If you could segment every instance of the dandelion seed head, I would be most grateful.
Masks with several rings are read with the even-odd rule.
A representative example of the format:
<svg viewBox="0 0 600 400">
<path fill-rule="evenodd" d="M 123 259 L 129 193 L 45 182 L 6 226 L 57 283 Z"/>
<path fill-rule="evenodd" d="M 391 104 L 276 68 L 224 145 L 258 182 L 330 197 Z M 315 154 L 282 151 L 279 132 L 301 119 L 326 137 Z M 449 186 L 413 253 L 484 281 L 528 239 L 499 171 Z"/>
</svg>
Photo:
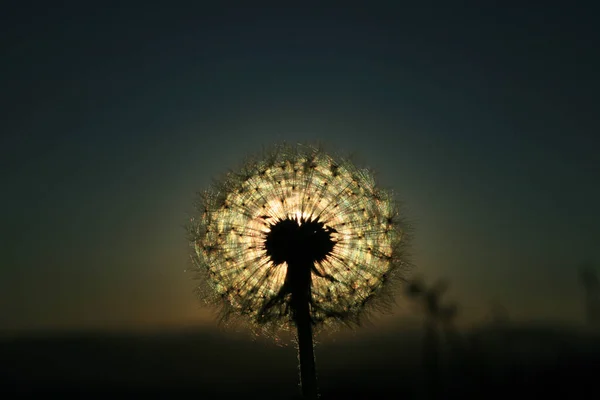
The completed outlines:
<svg viewBox="0 0 600 400">
<path fill-rule="evenodd" d="M 194 263 L 208 289 L 204 294 L 224 307 L 227 314 L 241 315 L 258 324 L 276 324 L 279 328 L 291 327 L 290 293 L 285 292 L 289 253 L 301 258 L 303 254 L 311 261 L 310 308 L 311 318 L 315 324 L 355 320 L 406 266 L 403 250 L 407 237 L 400 223 L 398 206 L 389 192 L 379 188 L 369 170 L 360 168 L 343 158 L 335 157 L 314 147 L 281 145 L 263 158 L 250 160 L 238 171 L 232 172 L 203 194 L 197 215 L 189 225 Z"/>
</svg>

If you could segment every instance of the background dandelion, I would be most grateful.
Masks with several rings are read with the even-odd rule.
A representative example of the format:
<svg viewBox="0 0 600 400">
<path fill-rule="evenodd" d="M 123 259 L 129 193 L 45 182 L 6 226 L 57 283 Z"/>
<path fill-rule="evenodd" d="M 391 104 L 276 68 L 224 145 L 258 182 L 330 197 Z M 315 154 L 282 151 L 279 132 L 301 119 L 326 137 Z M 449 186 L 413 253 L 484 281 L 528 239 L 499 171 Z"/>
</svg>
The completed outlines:
<svg viewBox="0 0 600 400">
<path fill-rule="evenodd" d="M 372 172 L 357 167 L 348 160 L 330 155 L 315 147 L 280 145 L 261 158 L 248 160 L 240 171 L 230 173 L 201 196 L 197 218 L 192 219 L 190 235 L 195 265 L 202 278 L 201 296 L 213 304 L 222 306 L 224 317 L 242 316 L 259 328 L 269 327 L 275 330 L 295 328 L 297 332 L 303 393 L 308 396 L 317 395 L 312 338 L 312 328 L 337 322 L 354 323 L 372 306 L 385 302 L 391 283 L 407 265 L 403 257 L 407 236 L 400 223 L 399 209 L 390 192 L 377 187 Z"/>
<path fill-rule="evenodd" d="M 414 279 L 406 286 L 406 292 L 409 297 L 419 302 L 425 314 L 423 336 L 423 362 L 425 377 L 425 389 L 430 398 L 439 398 L 445 384 L 440 363 L 443 351 L 441 340 L 441 334 L 443 334 L 447 342 L 455 348 L 460 345 L 460 339 L 455 329 L 454 323 L 458 310 L 456 303 L 447 303 L 441 300 L 450 285 L 444 280 L 439 280 L 429 287 L 422 280 Z"/>
</svg>

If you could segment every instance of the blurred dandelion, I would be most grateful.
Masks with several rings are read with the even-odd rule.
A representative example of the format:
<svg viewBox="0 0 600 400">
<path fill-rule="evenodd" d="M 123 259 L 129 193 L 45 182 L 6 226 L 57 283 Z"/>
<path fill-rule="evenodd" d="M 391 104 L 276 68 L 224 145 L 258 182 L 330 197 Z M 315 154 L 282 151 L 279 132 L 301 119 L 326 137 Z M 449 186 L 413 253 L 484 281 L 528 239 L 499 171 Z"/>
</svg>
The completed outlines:
<svg viewBox="0 0 600 400">
<path fill-rule="evenodd" d="M 313 346 L 313 330 L 336 322 L 355 323 L 373 306 L 385 305 L 391 294 L 390 285 L 407 267 L 403 252 L 407 238 L 399 217 L 399 209 L 391 193 L 378 187 L 371 172 L 357 167 L 347 159 L 335 157 L 315 147 L 280 145 L 261 158 L 248 160 L 239 171 L 229 173 L 200 196 L 197 216 L 190 221 L 189 230 L 194 264 L 202 282 L 198 292 L 204 300 L 222 307 L 223 317 L 242 316 L 255 327 L 277 330 L 296 330 L 299 351 L 301 387 L 305 397 L 317 397 L 317 390 Z"/>
<path fill-rule="evenodd" d="M 593 263 L 588 261 L 581 264 L 580 269 L 580 281 L 585 291 L 585 302 L 586 310 L 585 308 L 587 323 L 592 327 L 600 327 L 600 282 Z"/>
<path fill-rule="evenodd" d="M 419 302 L 425 313 L 423 344 L 423 363 L 426 380 L 426 388 L 430 398 L 439 398 L 441 393 L 442 379 L 440 368 L 441 344 L 439 328 L 442 328 L 445 338 L 454 345 L 459 344 L 459 338 L 454 327 L 454 321 L 457 315 L 458 309 L 456 303 L 443 304 L 442 299 L 443 294 L 448 290 L 449 286 L 448 282 L 443 280 L 439 280 L 429 288 L 422 280 L 414 279 L 406 286 L 406 294 L 411 298 Z"/>
</svg>

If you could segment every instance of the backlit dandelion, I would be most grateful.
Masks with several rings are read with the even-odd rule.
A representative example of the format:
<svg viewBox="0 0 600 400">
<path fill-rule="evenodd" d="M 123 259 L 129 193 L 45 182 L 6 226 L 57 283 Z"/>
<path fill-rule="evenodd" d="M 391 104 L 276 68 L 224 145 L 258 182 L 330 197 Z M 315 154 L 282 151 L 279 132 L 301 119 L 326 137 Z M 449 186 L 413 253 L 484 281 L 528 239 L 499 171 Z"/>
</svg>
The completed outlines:
<svg viewBox="0 0 600 400">
<path fill-rule="evenodd" d="M 195 266 L 202 275 L 204 285 L 200 291 L 204 297 L 222 306 L 226 315 L 240 315 L 257 325 L 297 329 L 300 352 L 302 387 L 306 396 L 316 394 L 312 337 L 312 328 L 335 322 L 355 322 L 386 289 L 405 264 L 402 250 L 407 239 L 400 223 L 398 207 L 390 192 L 378 188 L 371 172 L 356 166 L 348 160 L 333 156 L 313 147 L 281 145 L 262 158 L 249 160 L 239 171 L 231 172 L 202 195 L 197 216 L 189 225 Z"/>
</svg>

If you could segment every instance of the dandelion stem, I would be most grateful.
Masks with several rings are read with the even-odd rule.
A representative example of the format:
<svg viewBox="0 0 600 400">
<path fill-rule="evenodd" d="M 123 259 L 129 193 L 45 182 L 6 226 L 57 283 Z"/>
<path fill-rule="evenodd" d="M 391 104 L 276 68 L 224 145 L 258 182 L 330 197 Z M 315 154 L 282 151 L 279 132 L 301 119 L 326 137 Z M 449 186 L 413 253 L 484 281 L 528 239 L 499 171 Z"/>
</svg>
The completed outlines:
<svg viewBox="0 0 600 400">
<path fill-rule="evenodd" d="M 312 263 L 306 263 L 310 265 L 289 265 L 288 268 L 301 273 L 294 273 L 295 280 L 292 285 L 292 299 L 291 303 L 293 311 L 293 316 L 297 331 L 298 354 L 299 358 L 300 375 L 300 379 L 303 397 L 310 399 L 317 399 L 318 395 L 314 349 L 312 326 L 312 322 L 310 314 L 311 280 L 311 271 Z"/>
</svg>

